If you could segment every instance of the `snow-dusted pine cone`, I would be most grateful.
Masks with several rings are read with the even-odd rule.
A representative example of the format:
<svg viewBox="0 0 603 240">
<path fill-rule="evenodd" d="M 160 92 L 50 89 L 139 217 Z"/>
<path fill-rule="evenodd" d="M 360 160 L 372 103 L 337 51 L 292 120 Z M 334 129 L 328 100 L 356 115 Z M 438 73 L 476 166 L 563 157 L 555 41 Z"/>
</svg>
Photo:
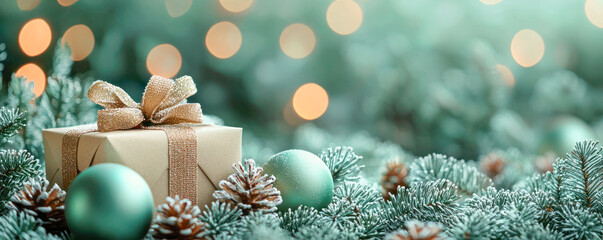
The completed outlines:
<svg viewBox="0 0 603 240">
<path fill-rule="evenodd" d="M 238 163 L 233 164 L 234 174 L 230 175 L 227 180 L 220 181 L 219 185 L 222 190 L 217 191 L 213 193 L 214 198 L 219 201 L 233 204 L 242 209 L 243 213 L 246 215 L 252 212 L 271 213 L 277 211 L 277 205 L 282 204 L 282 199 L 278 190 L 273 186 L 276 179 L 274 176 L 269 176 L 263 173 L 262 167 L 256 167 L 255 161 L 251 159 L 247 159 L 244 164 Z"/>
<path fill-rule="evenodd" d="M 386 236 L 386 240 L 441 240 L 440 234 L 442 229 L 442 225 L 438 223 L 429 222 L 425 223 L 418 221 L 408 221 L 405 225 L 406 230 L 401 230 L 390 234 Z"/>
<path fill-rule="evenodd" d="M 44 228 L 50 233 L 62 233 L 68 230 L 64 210 L 65 193 L 56 183 L 49 191 L 48 188 L 49 182 L 45 179 L 40 178 L 36 179 L 31 178 L 28 182 L 24 182 L 24 186 L 21 191 L 12 196 L 8 205 L 9 207 L 26 213 L 42 221 Z"/>
<path fill-rule="evenodd" d="M 491 178 L 493 178 L 498 175 L 502 173 L 504 169 L 506 164 L 505 160 L 500 154 L 496 153 L 490 153 L 481 159 L 479 163 L 480 170 L 484 173 Z"/>
<path fill-rule="evenodd" d="M 175 198 L 167 197 L 167 203 L 158 206 L 156 219 L 154 221 L 149 233 L 154 239 L 177 239 L 181 240 L 198 239 L 203 239 L 204 223 L 199 218 L 201 212 L 198 206 L 192 204 L 192 202 L 187 199 L 180 199 L 177 195 Z"/>
<path fill-rule="evenodd" d="M 406 177 L 408 173 L 406 166 L 402 163 L 400 163 L 396 160 L 388 162 L 386 172 L 382 175 L 381 185 L 383 189 L 383 195 L 384 200 L 389 200 L 391 194 L 395 195 L 399 186 L 407 187 L 406 181 Z"/>
</svg>

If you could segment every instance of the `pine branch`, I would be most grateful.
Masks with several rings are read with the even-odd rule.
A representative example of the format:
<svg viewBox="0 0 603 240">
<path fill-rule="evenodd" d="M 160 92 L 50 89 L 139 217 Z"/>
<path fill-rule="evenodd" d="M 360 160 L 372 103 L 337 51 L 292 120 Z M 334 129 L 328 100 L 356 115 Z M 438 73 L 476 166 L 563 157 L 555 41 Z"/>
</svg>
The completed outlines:
<svg viewBox="0 0 603 240">
<path fill-rule="evenodd" d="M 601 155 L 601 149 L 596 141 L 583 141 L 576 144 L 571 154 L 568 154 L 564 162 L 565 178 L 563 184 L 564 194 L 569 201 L 579 202 L 584 206 L 603 213 L 603 199 L 601 199 L 603 190 L 603 158 Z"/>
<path fill-rule="evenodd" d="M 0 110 L 0 143 L 8 141 L 13 136 L 18 133 L 19 129 L 25 126 L 27 122 L 27 114 L 21 112 L 17 109 L 11 109 L 3 107 Z"/>
<path fill-rule="evenodd" d="M 451 216 L 452 220 L 444 235 L 448 238 L 453 239 L 495 239 L 493 228 L 499 223 L 496 220 L 496 214 L 491 212 L 476 209 L 460 214 Z"/>
<path fill-rule="evenodd" d="M 359 175 L 360 169 L 365 166 L 357 165 L 358 161 L 362 159 L 362 157 L 355 154 L 352 147 L 342 146 L 338 146 L 333 148 L 324 149 L 320 156 L 321 160 L 325 163 L 331 172 L 332 177 L 335 184 L 340 184 L 346 181 L 357 181 L 360 177 Z"/>
<path fill-rule="evenodd" d="M 446 157 L 445 155 L 437 154 L 433 154 L 418 159 L 411 165 L 410 170 L 409 181 L 413 184 L 428 181 L 433 181 L 439 179 L 445 179 L 450 181 L 458 187 L 459 193 L 469 196 L 482 190 L 492 185 L 492 180 L 478 170 L 474 167 L 467 164 L 462 160 L 457 160 L 452 157 Z"/>
<path fill-rule="evenodd" d="M 206 206 L 206 210 L 202 214 L 199 219 L 206 224 L 205 227 L 204 237 L 213 238 L 219 234 L 235 235 L 240 229 L 240 224 L 239 219 L 242 215 L 242 211 L 238 208 L 229 204 L 225 203 L 216 202 L 212 202 L 211 207 Z"/>
<path fill-rule="evenodd" d="M 73 61 L 70 56 L 71 54 L 70 48 L 66 43 L 64 47 L 63 44 L 57 44 L 55 50 L 53 58 L 53 75 L 62 77 L 66 77 L 70 75 L 72 69 Z"/>
<path fill-rule="evenodd" d="M 363 212 L 356 218 L 355 225 L 356 231 L 355 231 L 360 239 L 382 239 L 386 232 L 386 227 L 383 223 L 378 211 L 376 210 L 368 210 L 370 211 Z"/>
<path fill-rule="evenodd" d="M 439 179 L 435 181 L 419 182 L 409 188 L 403 187 L 399 189 L 397 194 L 390 197 L 391 201 L 385 201 L 381 202 L 383 224 L 387 226 L 388 230 L 392 231 L 402 227 L 405 222 L 411 218 L 423 221 L 445 222 L 447 216 L 454 214 L 458 206 L 455 202 L 461 197 L 456 194 L 458 188 L 450 181 L 443 179 Z"/>
<path fill-rule="evenodd" d="M 268 240 L 275 239 L 273 240 L 288 239 L 289 237 L 289 233 L 280 227 L 280 220 L 277 214 L 269 214 L 258 212 L 252 212 L 248 215 L 244 216 L 241 220 L 241 225 L 242 229 L 240 238 L 245 239 L 258 240 L 262 240 L 266 239 Z"/>
<path fill-rule="evenodd" d="M 319 214 L 317 210 L 311 207 L 304 206 L 302 205 L 293 211 L 290 209 L 283 213 L 279 213 L 281 221 L 281 227 L 286 230 L 293 234 L 298 231 L 301 227 L 308 226 L 317 225 L 323 223 L 325 220 L 323 216 Z"/>
<path fill-rule="evenodd" d="M 598 216 L 579 205 L 578 206 L 566 205 L 562 205 L 560 210 L 556 215 L 556 222 L 558 230 L 562 233 L 563 237 L 560 239 L 600 239 L 603 234 L 603 227 L 602 216 Z"/>
<path fill-rule="evenodd" d="M 353 232 L 349 232 L 349 228 L 343 230 L 335 226 L 326 224 L 324 225 L 309 225 L 302 227 L 296 232 L 294 234 L 295 239 L 313 240 L 352 240 L 356 239 Z"/>
<path fill-rule="evenodd" d="M 43 227 L 41 227 L 41 223 L 33 217 L 23 212 L 11 211 L 0 218 L 0 239 L 25 239 L 48 240 L 60 240 L 61 238 L 47 233 Z"/>
<path fill-rule="evenodd" d="M 348 204 L 352 207 L 355 212 L 363 212 L 369 209 L 377 207 L 380 200 L 382 199 L 379 192 L 370 186 L 358 183 L 350 182 L 345 182 L 335 188 L 334 193 L 333 201 L 346 200 Z"/>
<path fill-rule="evenodd" d="M 0 213 L 5 210 L 6 201 L 19 190 L 21 189 L 23 183 L 27 181 L 31 178 L 44 177 L 44 173 L 38 160 L 33 156 L 24 150 L 17 151 L 15 150 L 4 150 L 0 152 Z"/>
</svg>

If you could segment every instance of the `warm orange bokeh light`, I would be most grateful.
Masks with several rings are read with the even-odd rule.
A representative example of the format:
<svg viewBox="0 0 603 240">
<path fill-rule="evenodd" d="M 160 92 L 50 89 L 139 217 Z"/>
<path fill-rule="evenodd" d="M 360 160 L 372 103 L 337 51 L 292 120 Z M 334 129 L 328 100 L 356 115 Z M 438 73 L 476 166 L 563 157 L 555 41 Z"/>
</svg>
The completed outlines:
<svg viewBox="0 0 603 240">
<path fill-rule="evenodd" d="M 167 78 L 172 78 L 177 74 L 181 67 L 182 62 L 182 58 L 180 53 L 173 45 L 169 44 L 160 44 L 152 49 L 149 53 L 147 57 L 146 64 L 148 71 L 153 75 L 158 75 Z"/>
<path fill-rule="evenodd" d="M 511 44 L 511 52 L 514 59 L 518 64 L 524 67 L 531 67 L 538 63 L 542 59 L 545 52 L 545 45 L 543 40 L 541 36 L 536 32 L 529 29 L 525 29 L 518 32 L 513 38 Z"/>
<path fill-rule="evenodd" d="M 314 48 L 316 43 L 316 39 L 314 34 L 310 27 L 306 25 L 300 23 L 292 24 L 285 28 L 281 34 L 279 42 L 282 50 L 289 57 L 298 59 L 303 58 L 307 56 L 312 52 Z"/>
<path fill-rule="evenodd" d="M 71 51 L 71 58 L 75 61 L 79 61 L 85 59 L 92 51 L 94 47 L 95 43 L 94 36 L 90 28 L 83 24 L 79 24 L 69 28 L 64 34 L 62 39 L 61 44 L 65 45 L 67 43 Z"/>
<path fill-rule="evenodd" d="M 484 3 L 482 4 L 491 5 L 495 5 L 503 1 L 501 0 L 480 0 L 480 2 Z"/>
<path fill-rule="evenodd" d="M 237 26 L 232 23 L 227 21 L 223 21 L 215 24 L 209 30 L 206 36 L 206 41 L 205 39 L 206 46 L 209 52 L 216 57 L 222 59 L 230 58 L 231 57 L 238 52 L 242 44 L 242 36 L 240 31 Z"/>
<path fill-rule="evenodd" d="M 174 18 L 179 17 L 183 15 L 189 11 L 192 5 L 193 1 L 194 0 L 165 0 L 165 3 L 167 11 L 170 16 Z"/>
<path fill-rule="evenodd" d="M 40 67 L 33 63 L 27 63 L 19 68 L 15 73 L 15 76 L 19 77 L 23 77 L 27 79 L 27 81 L 34 81 L 34 93 L 36 97 L 41 96 L 45 89 L 46 85 L 46 76 L 44 72 Z"/>
<path fill-rule="evenodd" d="M 252 5 L 253 1 L 254 0 L 219 0 L 220 3 L 224 9 L 230 12 L 236 13 L 241 12 L 246 10 Z"/>
<path fill-rule="evenodd" d="M 36 56 L 44 52 L 49 46 L 51 41 L 52 35 L 50 27 L 46 21 L 40 18 L 36 18 L 29 21 L 23 26 L 19 34 L 18 38 L 20 47 L 25 54 L 29 56 Z"/>
<path fill-rule="evenodd" d="M 599 28 L 603 28 L 603 0 L 586 0 L 585 5 L 585 12 L 588 19 L 591 23 Z"/>
<path fill-rule="evenodd" d="M 350 34 L 354 32 L 359 28 L 362 23 L 363 19 L 363 15 L 362 10 L 356 2 L 352 0 L 335 0 L 328 8 L 326 18 L 329 26 L 333 31 L 341 35 L 346 35 Z"/>
<path fill-rule="evenodd" d="M 292 101 L 294 111 L 302 118 L 306 120 L 313 120 L 318 118 L 324 114 L 328 107 L 329 101 L 328 95 L 326 91 L 319 85 L 314 83 L 307 83 L 298 88 L 294 94 Z"/>
<path fill-rule="evenodd" d="M 495 67 L 497 71 L 500 75 L 500 77 L 506 85 L 511 87 L 514 86 L 515 82 L 515 79 L 513 74 L 509 68 L 503 65 L 499 64 L 498 63 Z"/>
<path fill-rule="evenodd" d="M 42 0 L 17 0 L 17 4 L 20 10 L 27 11 L 32 10 L 38 6 L 41 1 Z"/>
<path fill-rule="evenodd" d="M 60 5 L 65 7 L 70 6 L 77 2 L 79 0 L 57 0 Z"/>
</svg>

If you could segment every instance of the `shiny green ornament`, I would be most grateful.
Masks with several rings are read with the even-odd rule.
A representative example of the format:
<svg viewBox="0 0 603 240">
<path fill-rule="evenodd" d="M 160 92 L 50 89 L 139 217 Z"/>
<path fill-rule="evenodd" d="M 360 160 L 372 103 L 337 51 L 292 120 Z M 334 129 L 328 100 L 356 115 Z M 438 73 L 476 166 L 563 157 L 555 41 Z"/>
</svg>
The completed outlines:
<svg viewBox="0 0 603 240">
<path fill-rule="evenodd" d="M 149 187 L 143 178 L 133 170 L 123 165 L 111 163 L 105 163 L 92 166 L 79 174 L 74 180 L 68 189 L 65 201 L 65 213 L 68 226 L 75 240 L 76 239 L 142 239 L 148 231 L 152 221 L 154 206 L 153 196 Z"/>
<path fill-rule="evenodd" d="M 334 186 L 331 174 L 324 162 L 317 156 L 309 152 L 301 150 L 288 150 L 279 153 L 271 157 L 263 167 L 265 174 L 274 175 L 276 179 L 274 186 L 281 192 L 282 202 L 278 207 L 279 210 L 295 209 L 301 205 L 313 207 L 318 209 L 326 207 L 332 201 Z"/>
<path fill-rule="evenodd" d="M 557 156 L 562 157 L 571 152 L 576 143 L 588 139 L 595 139 L 595 135 L 591 127 L 581 120 L 575 117 L 569 116 L 556 117 L 548 123 L 542 136 L 540 143 L 540 151 L 544 153 L 549 151 L 557 154 Z"/>
</svg>

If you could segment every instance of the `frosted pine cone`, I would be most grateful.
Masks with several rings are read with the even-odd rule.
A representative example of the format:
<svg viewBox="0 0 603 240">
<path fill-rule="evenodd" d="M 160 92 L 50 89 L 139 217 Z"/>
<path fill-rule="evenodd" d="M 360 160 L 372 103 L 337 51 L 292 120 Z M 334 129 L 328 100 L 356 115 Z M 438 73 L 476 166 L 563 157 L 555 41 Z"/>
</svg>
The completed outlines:
<svg viewBox="0 0 603 240">
<path fill-rule="evenodd" d="M 381 183 L 383 190 L 383 195 L 384 200 L 389 200 L 389 193 L 395 195 L 399 186 L 408 187 L 406 183 L 406 178 L 408 171 L 406 167 L 403 163 L 399 163 L 398 161 L 390 161 L 387 165 L 386 172 L 383 174 Z"/>
<path fill-rule="evenodd" d="M 68 230 L 65 218 L 64 205 L 65 197 L 66 193 L 56 184 L 48 191 L 47 190 L 49 183 L 46 179 L 39 179 L 37 180 L 32 178 L 27 182 L 24 183 L 23 189 L 11 197 L 10 201 L 8 204 L 9 207 L 26 213 L 42 221 L 44 228 L 50 233 L 62 233 Z"/>
<path fill-rule="evenodd" d="M 203 239 L 204 223 L 199 218 L 201 212 L 198 206 L 194 205 L 187 199 L 180 199 L 177 195 L 175 198 L 167 197 L 167 202 L 159 206 L 158 205 L 156 218 L 149 232 L 154 239 L 179 239 L 183 240 L 196 239 Z"/>
<path fill-rule="evenodd" d="M 498 175 L 502 173 L 505 168 L 506 162 L 504 158 L 497 153 L 490 153 L 481 159 L 479 164 L 480 168 L 480 170 L 491 178 L 493 178 Z"/>
<path fill-rule="evenodd" d="M 390 234 L 385 238 L 388 240 L 439 240 L 443 239 L 439 236 L 442 228 L 441 224 L 429 222 L 430 223 L 425 223 L 418 221 L 408 221 L 405 225 L 406 230 L 401 230 Z"/>
<path fill-rule="evenodd" d="M 227 180 L 222 180 L 219 185 L 222 190 L 214 192 L 213 197 L 219 201 L 233 204 L 242 209 L 244 214 L 246 215 L 252 212 L 269 213 L 276 212 L 278 204 L 282 203 L 282 199 L 280 195 L 280 191 L 273 187 L 276 177 L 263 174 L 262 167 L 256 167 L 254 159 L 247 159 L 244 164 L 238 163 L 233 164 L 234 174 L 230 175 Z"/>
</svg>

